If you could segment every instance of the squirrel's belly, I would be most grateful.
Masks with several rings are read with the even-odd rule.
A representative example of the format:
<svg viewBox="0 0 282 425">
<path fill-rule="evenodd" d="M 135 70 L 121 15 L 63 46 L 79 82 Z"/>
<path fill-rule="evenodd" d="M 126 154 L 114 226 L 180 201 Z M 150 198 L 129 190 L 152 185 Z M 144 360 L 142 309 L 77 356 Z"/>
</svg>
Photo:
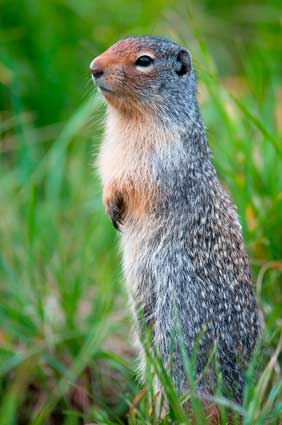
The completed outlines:
<svg viewBox="0 0 282 425">
<path fill-rule="evenodd" d="M 135 291 L 139 292 L 140 281 L 146 280 L 146 285 L 150 286 L 155 278 L 156 268 L 158 265 L 158 253 L 162 252 L 165 256 L 166 247 L 162 241 L 163 237 L 163 232 L 162 227 L 155 218 L 151 216 L 147 216 L 141 221 L 137 220 L 133 220 L 123 226 L 121 234 L 121 240 L 122 260 L 123 270 L 127 285 L 131 291 Z"/>
<path fill-rule="evenodd" d="M 153 251 L 152 246 L 153 233 L 151 229 L 152 225 L 147 219 L 145 224 L 144 220 L 142 224 L 138 223 L 130 224 L 124 226 L 121 237 L 122 260 L 123 270 L 127 284 L 134 292 L 138 287 L 138 283 L 141 274 L 144 275 L 152 274 L 152 267 L 151 263 Z"/>
</svg>

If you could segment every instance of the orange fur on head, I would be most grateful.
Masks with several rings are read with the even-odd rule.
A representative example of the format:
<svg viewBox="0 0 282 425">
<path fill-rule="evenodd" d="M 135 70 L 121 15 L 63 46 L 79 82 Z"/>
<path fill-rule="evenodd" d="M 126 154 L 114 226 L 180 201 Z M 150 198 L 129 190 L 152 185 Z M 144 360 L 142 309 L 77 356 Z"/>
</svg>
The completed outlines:
<svg viewBox="0 0 282 425">
<path fill-rule="evenodd" d="M 151 79 L 157 77 L 156 69 L 152 68 L 137 69 L 134 62 L 142 55 L 149 55 L 154 59 L 156 56 L 156 52 L 144 46 L 139 42 L 131 42 L 124 40 L 111 47 L 102 54 L 94 59 L 92 63 L 103 71 L 103 81 L 98 84 L 106 100 L 109 104 L 122 111 L 129 113 L 136 109 L 140 109 L 144 111 L 138 100 L 138 90 L 142 89 L 146 84 L 146 79 Z"/>
</svg>

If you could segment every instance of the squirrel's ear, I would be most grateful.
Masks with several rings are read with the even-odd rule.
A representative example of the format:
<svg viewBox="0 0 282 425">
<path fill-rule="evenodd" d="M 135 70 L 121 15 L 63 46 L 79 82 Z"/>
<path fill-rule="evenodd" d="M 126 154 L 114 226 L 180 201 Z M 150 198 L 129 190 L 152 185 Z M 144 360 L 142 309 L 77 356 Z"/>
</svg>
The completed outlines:
<svg viewBox="0 0 282 425">
<path fill-rule="evenodd" d="M 181 49 L 178 54 L 177 57 L 176 73 L 180 76 L 184 75 L 189 72 L 190 72 L 192 66 L 191 63 L 191 56 L 189 52 L 186 49 L 182 48 Z"/>
</svg>

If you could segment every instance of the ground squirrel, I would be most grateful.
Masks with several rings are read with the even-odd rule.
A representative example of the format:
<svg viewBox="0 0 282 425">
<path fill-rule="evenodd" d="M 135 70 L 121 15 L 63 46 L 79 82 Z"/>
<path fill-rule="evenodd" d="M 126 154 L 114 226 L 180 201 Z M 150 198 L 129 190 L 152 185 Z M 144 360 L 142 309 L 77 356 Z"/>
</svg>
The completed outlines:
<svg viewBox="0 0 282 425">
<path fill-rule="evenodd" d="M 217 345 L 217 356 L 226 390 L 238 402 L 242 402 L 244 378 L 244 371 L 249 362 L 260 333 L 260 323 L 251 281 L 249 265 L 235 208 L 220 184 L 210 157 L 210 153 L 196 98 L 196 84 L 190 53 L 184 48 L 173 42 L 156 37 L 134 37 L 119 41 L 90 63 L 92 75 L 107 102 L 107 110 L 105 132 L 98 159 L 98 165 L 103 187 L 103 199 L 106 210 L 116 228 L 120 230 L 124 273 L 132 302 L 136 309 L 141 306 L 143 317 L 150 327 L 155 346 L 165 365 L 172 362 L 171 372 L 173 382 L 180 394 L 187 390 L 187 384 L 180 347 L 179 336 L 175 330 L 178 322 L 189 355 L 195 342 L 201 336 L 196 368 L 198 376 L 204 368 L 215 341 Z M 213 394 L 215 377 L 212 370 L 198 384 L 198 390 L 203 394 Z M 143 322 L 139 317 L 140 330 Z"/>
</svg>

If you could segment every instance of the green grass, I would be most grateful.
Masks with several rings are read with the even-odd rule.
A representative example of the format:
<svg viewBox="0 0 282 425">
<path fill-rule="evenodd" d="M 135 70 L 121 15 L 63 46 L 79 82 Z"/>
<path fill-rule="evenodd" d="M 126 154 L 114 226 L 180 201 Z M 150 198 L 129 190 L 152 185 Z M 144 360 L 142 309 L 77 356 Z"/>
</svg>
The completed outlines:
<svg viewBox="0 0 282 425">
<path fill-rule="evenodd" d="M 148 371 L 143 387 L 136 378 L 136 358 L 130 334 L 132 325 L 121 275 L 117 236 L 103 210 L 99 183 L 92 166 L 101 137 L 104 106 L 89 81 L 88 66 L 93 57 L 117 39 L 130 34 L 151 33 L 165 35 L 190 47 L 199 79 L 199 97 L 217 172 L 237 206 L 253 270 L 254 285 L 265 322 L 265 347 L 258 360 L 263 364 L 261 378 L 254 383 L 250 369 L 244 404 L 241 409 L 217 394 L 215 402 L 221 407 L 224 425 L 227 407 L 233 411 L 234 425 L 240 409 L 244 425 L 278 424 L 282 409 L 281 360 L 281 320 L 282 302 L 281 287 L 282 253 L 281 233 L 282 213 L 281 73 L 279 67 L 281 44 L 278 2 L 260 3 L 238 2 L 231 6 L 224 2 L 181 3 L 159 1 L 137 2 L 131 7 L 126 1 L 94 3 L 90 1 L 1 1 L 0 89 L 0 401 L 0 425 L 21 424 L 147 424 L 156 423 L 155 398 L 152 392 L 152 374 Z M 150 358 L 149 362 L 163 384 L 170 404 L 170 411 L 163 424 L 188 424 L 182 405 L 158 359 Z M 200 401 L 190 393 L 196 424 L 206 423 Z M 188 375 L 194 374 L 188 361 Z"/>
</svg>

